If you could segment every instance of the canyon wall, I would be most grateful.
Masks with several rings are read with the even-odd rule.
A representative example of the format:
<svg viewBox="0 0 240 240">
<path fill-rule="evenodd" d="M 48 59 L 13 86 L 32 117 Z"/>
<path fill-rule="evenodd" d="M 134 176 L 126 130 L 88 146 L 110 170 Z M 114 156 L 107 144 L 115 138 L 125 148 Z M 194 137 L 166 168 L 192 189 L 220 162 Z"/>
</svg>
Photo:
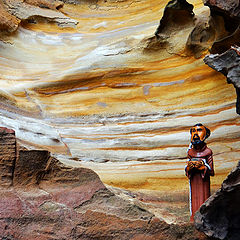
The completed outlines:
<svg viewBox="0 0 240 240">
<path fill-rule="evenodd" d="M 216 175 L 212 180 L 213 189 L 219 187 L 226 175 L 238 161 L 240 148 L 239 119 L 235 108 L 236 96 L 234 87 L 227 83 L 224 76 L 204 64 L 203 57 L 211 51 L 214 53 L 221 52 L 224 46 L 223 39 L 235 33 L 238 21 L 219 13 L 217 6 L 211 9 L 203 4 L 201 0 L 186 1 L 153 1 L 149 0 L 139 1 L 86 1 L 69 1 L 49 3 L 48 1 L 14 1 L 6 0 L 1 2 L 1 9 L 10 21 L 3 24 L 0 45 L 0 125 L 14 129 L 19 142 L 29 149 L 46 149 L 59 158 L 63 163 L 73 167 L 80 166 L 90 168 L 97 172 L 104 183 L 117 187 L 146 192 L 167 193 L 188 191 L 188 182 L 184 174 L 184 169 L 189 141 L 189 128 L 200 121 L 213 131 L 207 142 L 213 151 Z M 226 26 L 226 20 L 231 19 L 232 27 Z"/>
</svg>

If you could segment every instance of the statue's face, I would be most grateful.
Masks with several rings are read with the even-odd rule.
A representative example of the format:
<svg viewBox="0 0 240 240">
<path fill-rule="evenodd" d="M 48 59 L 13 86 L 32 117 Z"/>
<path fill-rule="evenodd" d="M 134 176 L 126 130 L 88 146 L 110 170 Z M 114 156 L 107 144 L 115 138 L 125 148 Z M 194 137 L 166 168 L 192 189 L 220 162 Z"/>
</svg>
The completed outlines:
<svg viewBox="0 0 240 240">
<path fill-rule="evenodd" d="M 194 126 L 196 127 L 192 127 L 190 131 L 191 133 L 191 141 L 193 144 L 197 144 L 203 142 L 205 140 L 206 134 L 206 128 L 203 126 Z"/>
</svg>

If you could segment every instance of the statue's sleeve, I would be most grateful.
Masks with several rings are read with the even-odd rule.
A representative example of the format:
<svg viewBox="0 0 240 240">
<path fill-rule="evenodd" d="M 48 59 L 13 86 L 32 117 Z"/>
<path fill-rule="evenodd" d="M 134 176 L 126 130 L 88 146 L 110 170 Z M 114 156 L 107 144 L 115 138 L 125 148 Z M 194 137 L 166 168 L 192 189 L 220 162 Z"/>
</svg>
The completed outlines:
<svg viewBox="0 0 240 240">
<path fill-rule="evenodd" d="M 190 178 L 191 175 L 190 174 L 191 171 L 190 170 L 186 164 L 185 169 L 185 173 L 188 178 Z M 192 158 L 189 154 L 189 150 L 188 149 L 187 155 L 188 161 L 187 162 Z"/>
<path fill-rule="evenodd" d="M 208 156 L 207 157 L 207 162 L 211 169 L 208 169 L 208 172 L 210 176 L 214 176 L 214 171 L 213 156 L 211 149 L 210 152 Z"/>
</svg>

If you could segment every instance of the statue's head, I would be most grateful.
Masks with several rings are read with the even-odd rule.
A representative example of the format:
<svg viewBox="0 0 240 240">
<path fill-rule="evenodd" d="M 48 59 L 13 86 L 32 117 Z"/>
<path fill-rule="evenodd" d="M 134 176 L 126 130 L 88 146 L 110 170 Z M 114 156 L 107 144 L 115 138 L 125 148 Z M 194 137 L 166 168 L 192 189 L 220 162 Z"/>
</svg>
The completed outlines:
<svg viewBox="0 0 240 240">
<path fill-rule="evenodd" d="M 199 123 L 195 125 L 190 129 L 191 138 L 191 142 L 194 146 L 195 145 L 202 143 L 210 136 L 211 132 L 209 129 L 200 123 Z"/>
</svg>

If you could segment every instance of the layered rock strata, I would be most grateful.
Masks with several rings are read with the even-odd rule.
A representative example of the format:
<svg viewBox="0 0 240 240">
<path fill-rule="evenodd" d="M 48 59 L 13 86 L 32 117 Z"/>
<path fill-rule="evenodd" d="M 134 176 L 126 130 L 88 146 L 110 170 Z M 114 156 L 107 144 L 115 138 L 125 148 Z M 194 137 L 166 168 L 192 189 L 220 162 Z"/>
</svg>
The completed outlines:
<svg viewBox="0 0 240 240">
<path fill-rule="evenodd" d="M 201 206 L 200 210 L 196 213 L 195 218 L 195 225 L 197 229 L 204 232 L 208 236 L 223 240 L 226 239 L 231 240 L 235 240 L 239 239 L 240 229 L 239 230 L 240 222 L 240 209 L 239 205 L 240 191 L 240 161 L 237 166 L 228 176 L 224 181 L 220 190 L 219 190 L 213 195 Z"/>
<path fill-rule="evenodd" d="M 0 159 L 3 159 L 6 155 L 13 156 L 14 154 L 17 161 L 12 173 L 13 185 L 7 187 L 3 178 L 0 179 L 0 239 L 28 240 L 39 239 L 39 240 L 62 239 L 145 239 L 174 240 L 180 239 L 188 240 L 207 239 L 196 233 L 192 225 L 169 225 L 141 207 L 134 204 L 117 196 L 106 188 L 97 175 L 92 170 L 84 168 L 70 168 L 63 165 L 56 159 L 50 157 L 49 152 L 21 150 L 17 158 L 18 151 L 6 151 L 11 149 L 11 145 L 3 151 L 0 152 Z M 14 136 L 14 132 L 7 129 L 1 129 L 1 134 L 0 139 L 6 141 L 6 135 L 10 136 Z"/>
</svg>

